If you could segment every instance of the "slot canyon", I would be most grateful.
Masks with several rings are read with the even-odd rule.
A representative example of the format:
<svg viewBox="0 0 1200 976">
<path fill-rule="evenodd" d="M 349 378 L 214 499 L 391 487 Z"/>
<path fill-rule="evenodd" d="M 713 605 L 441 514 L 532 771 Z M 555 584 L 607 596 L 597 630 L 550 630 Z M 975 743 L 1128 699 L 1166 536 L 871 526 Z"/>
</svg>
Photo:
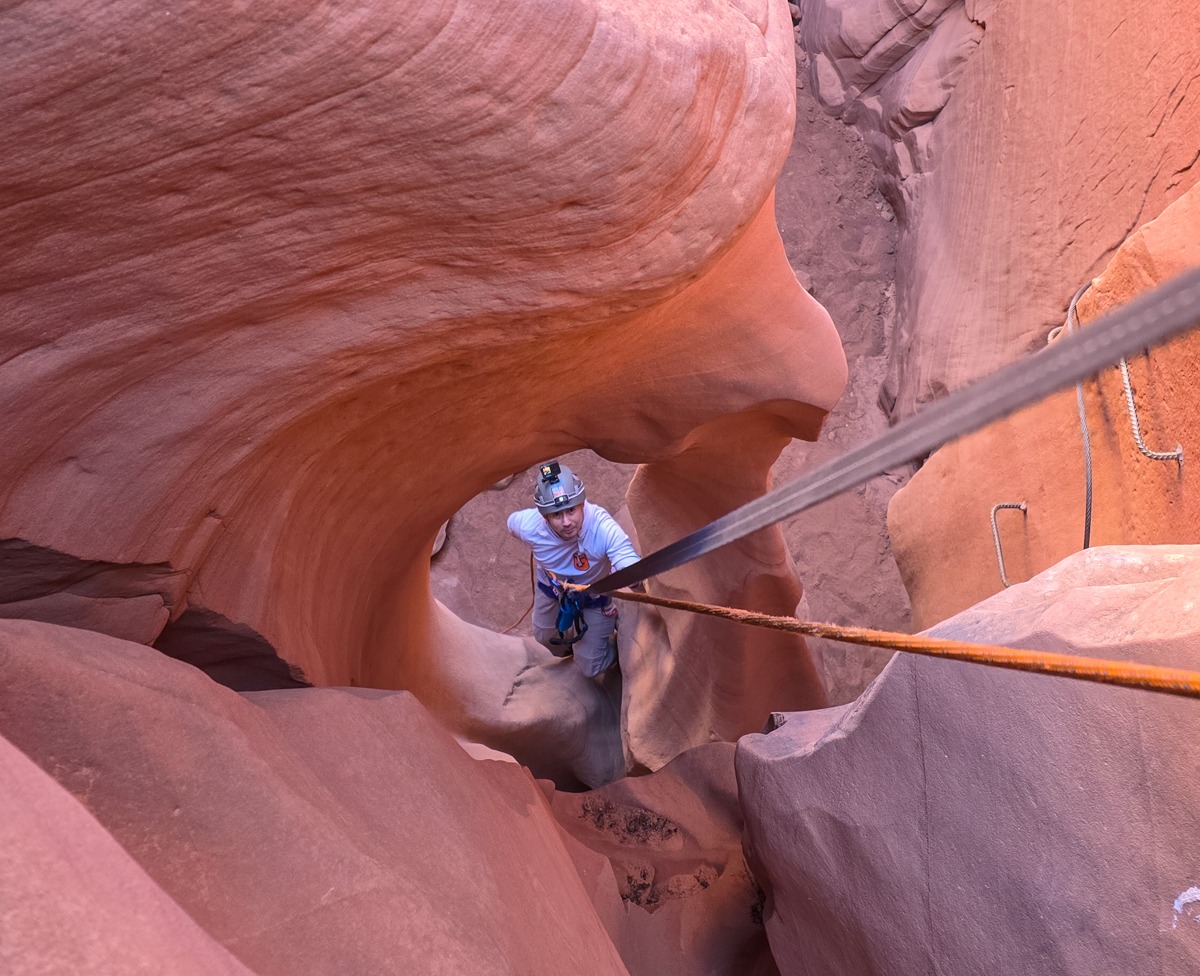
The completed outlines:
<svg viewBox="0 0 1200 976">
<path fill-rule="evenodd" d="M 0 4 L 0 542 L 0 975 L 383 976 L 390 973 L 672 976 L 831 976 L 1194 973 L 1200 964 L 1200 701 L 797 636 L 618 599 L 617 666 L 598 681 L 533 639 L 531 553 L 505 529 L 509 513 L 532 506 L 540 462 L 562 459 L 647 555 L 866 443 L 996 369 L 1038 354 L 1200 263 L 1200 9 L 1189 3 L 1013 0 L 259 0 L 14 0 Z M 1172 340 L 797 515 L 646 580 L 647 594 L 838 624 L 1200 671 L 1200 330 Z"/>
</svg>

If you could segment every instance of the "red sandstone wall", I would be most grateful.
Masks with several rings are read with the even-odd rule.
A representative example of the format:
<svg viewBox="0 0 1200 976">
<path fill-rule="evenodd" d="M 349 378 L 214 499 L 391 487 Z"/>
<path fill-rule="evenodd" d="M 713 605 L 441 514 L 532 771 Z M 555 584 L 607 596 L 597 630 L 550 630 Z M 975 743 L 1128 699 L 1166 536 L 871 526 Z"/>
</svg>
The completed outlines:
<svg viewBox="0 0 1200 976">
<path fill-rule="evenodd" d="M 352 10 L 330 5 L 105 4 L 66 0 L 8 10 L 0 34 L 13 39 L 1 97 L 7 153 L 0 163 L 4 336 L 0 366 L 1 534 L 92 563 L 150 566 L 166 577 L 139 618 L 139 634 L 193 605 L 252 630 L 315 683 L 409 687 L 457 729 L 519 752 L 531 737 L 556 756 L 521 754 L 594 783 L 612 776 L 621 750 L 582 744 L 606 703 L 560 668 L 538 692 L 526 671 L 552 660 L 528 642 L 476 632 L 439 609 L 429 595 L 428 554 L 439 525 L 482 488 L 547 456 L 586 446 L 619 461 L 660 461 L 688 448 L 694 431 L 741 413 L 762 419 L 753 444 L 725 443 L 713 462 L 743 466 L 745 483 L 704 500 L 714 511 L 762 488 L 770 461 L 791 435 L 812 438 L 845 382 L 845 360 L 826 312 L 797 285 L 772 220 L 771 186 L 789 146 L 794 113 L 793 36 L 785 4 L 765 0 L 701 8 L 685 19 L 656 3 L 409 3 Z M 729 696 L 712 723 L 700 715 L 679 729 L 664 753 L 760 725 L 757 687 L 780 687 L 794 707 L 821 700 L 801 640 L 747 668 L 733 656 L 703 665 Z M 791 611 L 797 594 L 775 532 L 730 566 L 733 579 L 764 570 L 783 579 L 771 610 Z M 132 607 L 130 586 L 97 593 L 106 627 Z M 674 520 L 682 496 L 643 517 Z M 563 699 L 584 703 L 564 720 Z"/>
<path fill-rule="evenodd" d="M 865 0 L 852 4 L 805 0 L 802 25 L 810 81 L 825 105 L 862 129 L 887 175 L 888 195 L 900 218 L 902 231 L 897 260 L 897 330 L 888 395 L 896 415 L 904 417 L 921 404 L 1041 345 L 1079 284 L 1100 272 L 1126 236 L 1196 184 L 1200 102 L 1193 95 L 1200 59 L 1194 40 L 1200 31 L 1200 12 L 1186 0 L 1164 0 L 1135 8 L 1105 0 L 1053 4 L 1029 0 L 939 0 L 930 4 Z"/>
<path fill-rule="evenodd" d="M 938 451 L 891 501 L 889 527 L 896 556 L 913 601 L 914 625 L 924 629 L 1002 589 L 988 516 L 996 502 L 1026 502 L 1028 512 L 1000 511 L 998 521 L 1007 574 L 1013 582 L 1030 578 L 1082 547 L 1086 504 L 1083 440 L 1074 388 Z M 1143 440 L 1151 450 L 1170 451 L 1182 444 L 1183 464 L 1151 460 L 1137 450 L 1119 369 L 1113 367 L 1083 386 L 1092 456 L 1092 546 L 1200 542 L 1200 503 L 1191 460 L 1200 457 L 1200 419 L 1195 392 L 1200 381 L 1200 335 L 1192 333 L 1129 362 Z M 1128 239 L 1077 305 L 1081 325 L 1184 269 L 1200 265 L 1200 186 L 1195 188 Z"/>
</svg>

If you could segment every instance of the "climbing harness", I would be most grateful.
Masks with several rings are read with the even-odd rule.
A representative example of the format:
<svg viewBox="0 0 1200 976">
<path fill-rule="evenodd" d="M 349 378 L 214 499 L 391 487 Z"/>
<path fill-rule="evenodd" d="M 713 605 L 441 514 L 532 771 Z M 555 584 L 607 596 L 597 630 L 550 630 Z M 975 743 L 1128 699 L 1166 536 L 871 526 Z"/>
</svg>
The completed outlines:
<svg viewBox="0 0 1200 976">
<path fill-rule="evenodd" d="M 619 599 L 716 617 L 750 625 L 866 646 L 894 649 L 923 656 L 943 658 L 1020 671 L 1044 674 L 1191 698 L 1200 698 L 1200 672 L 1032 650 L 1025 650 L 804 621 L 791 617 L 780 617 L 738 609 L 664 598 L 618 589 L 611 594 Z"/>
<path fill-rule="evenodd" d="M 634 563 L 589 585 L 588 593 L 604 594 L 671 569 L 807 509 L 902 464 L 924 456 L 950 440 L 973 431 L 1100 371 L 1131 352 L 1157 345 L 1200 324 L 1200 271 L 1199 267 L 1182 274 L 1029 359 L 1010 364 L 987 377 L 937 401 L 865 445 L 819 467 L 809 475 L 770 492 Z"/>
<path fill-rule="evenodd" d="M 571 646 L 586 634 L 588 627 L 581 604 L 582 596 L 579 592 L 557 587 L 552 588 L 539 583 L 539 588 L 553 596 L 557 589 L 558 609 L 555 627 L 558 636 L 549 639 L 551 644 Z"/>
<path fill-rule="evenodd" d="M 599 609 L 605 612 L 612 606 L 611 596 L 598 596 L 588 593 L 584 586 L 555 579 L 551 584 L 536 582 L 537 588 L 550 597 L 558 601 L 558 608 L 555 627 L 558 636 L 549 639 L 552 644 L 570 646 L 582 639 L 589 629 L 583 611 L 587 609 Z"/>
</svg>

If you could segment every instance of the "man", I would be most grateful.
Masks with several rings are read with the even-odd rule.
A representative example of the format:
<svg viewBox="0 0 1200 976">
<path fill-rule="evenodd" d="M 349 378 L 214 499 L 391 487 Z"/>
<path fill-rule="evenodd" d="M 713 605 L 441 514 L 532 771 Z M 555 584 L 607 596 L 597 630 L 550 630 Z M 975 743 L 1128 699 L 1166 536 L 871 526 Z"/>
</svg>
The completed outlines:
<svg viewBox="0 0 1200 976">
<path fill-rule="evenodd" d="M 615 628 L 618 614 L 610 596 L 581 597 L 581 625 L 558 631 L 558 621 L 562 583 L 588 584 L 640 559 L 627 535 L 604 508 L 588 502 L 583 484 L 571 469 L 552 460 L 540 466 L 534 494 L 535 507 L 512 513 L 507 522 L 508 532 L 531 548 L 537 566 L 532 623 L 535 638 L 559 657 L 573 653 L 576 663 L 584 675 L 597 679 L 616 663 Z"/>
</svg>

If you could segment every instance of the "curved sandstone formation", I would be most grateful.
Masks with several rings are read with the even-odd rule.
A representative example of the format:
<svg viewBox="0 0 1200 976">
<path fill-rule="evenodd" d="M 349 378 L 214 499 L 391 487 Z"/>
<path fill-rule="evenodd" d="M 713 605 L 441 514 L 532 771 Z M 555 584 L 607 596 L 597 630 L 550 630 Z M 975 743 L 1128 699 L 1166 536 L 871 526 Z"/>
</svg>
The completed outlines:
<svg viewBox="0 0 1200 976">
<path fill-rule="evenodd" d="M 352 976 L 396 972 L 653 974 L 776 973 L 762 923 L 762 895 L 745 862 L 731 742 L 693 749 L 658 772 L 583 793 L 558 793 L 514 763 L 471 760 L 409 694 L 371 690 L 305 689 L 238 694 L 149 648 L 87 632 L 27 621 L 0 621 L 0 685 L 21 691 L 0 697 L 1 907 L 7 920 L 0 955 L 5 973 L 154 971 L 303 976 Z M 468 745 L 482 759 L 501 755 Z"/>
<path fill-rule="evenodd" d="M 12 952 L 11 974 L 132 971 L 133 963 L 154 963 L 164 972 L 271 976 L 368 976 L 390 972 L 627 974 L 576 870 L 545 797 L 527 770 L 512 763 L 474 761 L 408 693 L 341 689 L 299 689 L 240 695 L 149 648 L 84 631 L 27 621 L 0 621 L 0 684 L 21 691 L 0 697 L 0 770 L 6 778 L 0 808 L 18 807 L 0 826 L 6 841 L 0 863 L 6 924 L 0 960 Z M 15 745 L 58 781 L 58 787 L 10 751 Z M 45 885 L 62 882 L 49 898 Z"/>
<path fill-rule="evenodd" d="M 1113 976 L 1134 972 L 1189 973 L 1200 963 L 1194 770 L 1199 757 L 1196 701 L 900 654 L 857 702 L 830 710 L 786 715 L 780 728 L 739 742 L 736 762 L 752 866 L 767 895 L 765 921 L 773 953 L 784 974 L 1029 972 Z M 935 636 L 1196 668 L 1200 617 L 1200 551 L 1195 547 L 1112 547 L 1078 553 L 1034 579 L 994 597 L 935 628 Z"/>
<path fill-rule="evenodd" d="M 191 607 L 216 615 L 316 683 L 410 688 L 458 733 L 510 750 L 546 774 L 593 783 L 612 779 L 623 763 L 612 703 L 529 642 L 478 632 L 439 607 L 429 595 L 428 555 L 440 525 L 478 490 L 544 457 L 585 446 L 617 461 L 666 462 L 734 423 L 739 437 L 704 446 L 711 464 L 739 469 L 735 485 L 643 498 L 639 521 L 674 530 L 760 491 L 771 459 L 791 435 L 812 438 L 843 385 L 846 365 L 828 316 L 796 283 L 773 225 L 771 185 L 789 145 L 794 101 L 790 25 L 784 3 L 758 0 L 703 5 L 684 18 L 654 3 L 394 3 L 351 11 L 325 5 L 111 4 L 59 0 L 0 14 L 9 50 L 0 192 L 6 220 L 2 317 L 0 537 L 88 563 L 166 567 L 170 587 L 135 577 L 84 609 L 101 627 L 120 626 L 120 601 L 153 591 L 129 636 Z M 631 729 L 664 706 L 676 724 L 645 752 L 655 764 L 688 746 L 759 726 L 761 686 L 782 689 L 774 708 L 821 701 L 801 642 L 766 655 L 702 661 L 686 686 L 644 682 L 629 709 Z M 776 613 L 794 607 L 795 585 L 758 580 L 789 572 L 776 532 L 726 558 L 728 584 L 762 593 Z M 671 703 L 676 694 L 719 697 L 713 716 Z M 52 600 L 30 616 L 59 620 Z M 692 658 L 710 655 L 712 641 L 697 640 Z"/>
</svg>

